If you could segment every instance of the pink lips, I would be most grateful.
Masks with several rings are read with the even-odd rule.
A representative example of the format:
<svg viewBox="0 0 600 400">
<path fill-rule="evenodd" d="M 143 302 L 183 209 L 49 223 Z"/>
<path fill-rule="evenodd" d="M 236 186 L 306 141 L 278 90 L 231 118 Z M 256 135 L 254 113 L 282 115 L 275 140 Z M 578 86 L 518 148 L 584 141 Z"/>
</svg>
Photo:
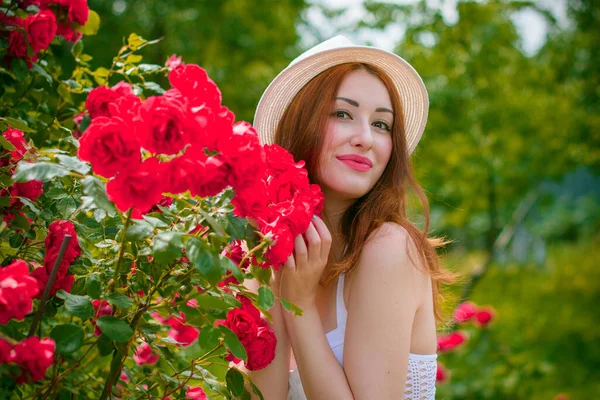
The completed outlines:
<svg viewBox="0 0 600 400">
<path fill-rule="evenodd" d="M 348 166 L 353 169 L 362 172 L 370 170 L 372 167 L 372 162 L 367 158 L 359 155 L 353 154 L 348 154 L 346 155 L 338 156 L 337 159 L 341 161 Z"/>
</svg>

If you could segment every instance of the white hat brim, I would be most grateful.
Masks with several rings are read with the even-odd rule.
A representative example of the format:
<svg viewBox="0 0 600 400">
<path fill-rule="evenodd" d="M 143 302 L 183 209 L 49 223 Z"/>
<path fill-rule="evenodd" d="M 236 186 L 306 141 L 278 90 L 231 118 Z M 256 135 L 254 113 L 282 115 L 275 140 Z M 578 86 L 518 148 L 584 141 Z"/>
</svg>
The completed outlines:
<svg viewBox="0 0 600 400">
<path fill-rule="evenodd" d="M 262 144 L 272 144 L 277 126 L 286 109 L 301 89 L 316 76 L 327 69 L 336 65 L 353 62 L 370 64 L 380 68 L 391 78 L 399 95 L 403 106 L 405 127 L 408 155 L 413 152 L 421 138 L 427 122 L 429 102 L 426 88 L 420 76 L 409 63 L 395 54 L 369 46 L 354 46 L 331 49 L 320 52 L 300 60 L 287 67 L 272 81 L 263 94 L 257 107 L 253 124 L 258 134 Z"/>
</svg>

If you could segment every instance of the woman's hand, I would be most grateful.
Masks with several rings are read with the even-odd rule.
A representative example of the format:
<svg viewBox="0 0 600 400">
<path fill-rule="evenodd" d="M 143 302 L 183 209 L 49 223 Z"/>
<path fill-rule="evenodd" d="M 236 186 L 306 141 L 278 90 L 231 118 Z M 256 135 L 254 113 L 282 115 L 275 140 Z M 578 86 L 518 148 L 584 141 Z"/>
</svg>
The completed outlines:
<svg viewBox="0 0 600 400">
<path fill-rule="evenodd" d="M 319 217 L 315 216 L 309 225 L 308 229 L 304 235 L 306 239 L 306 244 L 302 235 L 298 235 L 295 239 L 294 244 L 295 245 L 294 254 L 289 257 L 282 269 L 280 281 L 280 296 L 284 299 L 294 304 L 303 309 L 316 306 L 316 295 L 319 283 L 324 269 L 327 263 L 332 241 L 331 235 L 325 224 Z"/>
</svg>

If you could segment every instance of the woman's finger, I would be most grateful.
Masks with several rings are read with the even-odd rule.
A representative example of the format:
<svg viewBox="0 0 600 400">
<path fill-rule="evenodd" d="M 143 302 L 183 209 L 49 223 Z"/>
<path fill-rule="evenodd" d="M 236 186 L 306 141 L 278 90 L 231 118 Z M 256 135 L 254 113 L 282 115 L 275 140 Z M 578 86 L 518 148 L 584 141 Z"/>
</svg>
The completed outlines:
<svg viewBox="0 0 600 400">
<path fill-rule="evenodd" d="M 319 235 L 321 240 L 321 255 L 322 259 L 327 260 L 328 258 L 331 247 L 332 239 L 331 235 L 325 223 L 317 216 L 315 216 L 312 221 L 312 223 Z"/>
<path fill-rule="evenodd" d="M 321 239 L 319 234 L 312 222 L 311 221 L 307 230 L 304 234 L 307 240 L 308 244 L 308 260 L 313 263 L 321 261 Z"/>
<path fill-rule="evenodd" d="M 295 264 L 296 268 L 303 265 L 307 262 L 308 258 L 308 250 L 303 238 L 302 235 L 297 235 L 294 241 L 294 248 Z"/>
<path fill-rule="evenodd" d="M 286 261 L 283 265 L 283 270 L 279 272 L 282 273 L 286 270 L 294 271 L 296 267 L 295 262 L 294 255 L 290 255 Z M 281 275 L 279 277 L 281 280 Z"/>
</svg>

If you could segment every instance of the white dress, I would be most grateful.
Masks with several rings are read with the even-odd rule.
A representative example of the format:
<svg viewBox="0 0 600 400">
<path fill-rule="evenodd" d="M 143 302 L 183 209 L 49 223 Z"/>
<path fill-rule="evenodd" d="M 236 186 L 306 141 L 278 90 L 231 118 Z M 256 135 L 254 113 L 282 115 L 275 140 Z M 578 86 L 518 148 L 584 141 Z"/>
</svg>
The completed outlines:
<svg viewBox="0 0 600 400">
<path fill-rule="evenodd" d="M 437 354 L 423 355 L 409 353 L 408 370 L 403 400 L 434 400 L 436 388 Z M 337 326 L 335 330 L 328 332 L 326 336 L 330 346 L 334 354 L 343 367 L 343 359 L 344 339 L 347 316 L 347 311 L 344 303 L 343 294 L 344 280 L 345 276 L 341 274 L 338 280 L 336 298 L 336 312 Z M 297 369 L 290 371 L 288 395 L 287 400 L 307 400 L 302 385 L 299 373 Z"/>
</svg>

